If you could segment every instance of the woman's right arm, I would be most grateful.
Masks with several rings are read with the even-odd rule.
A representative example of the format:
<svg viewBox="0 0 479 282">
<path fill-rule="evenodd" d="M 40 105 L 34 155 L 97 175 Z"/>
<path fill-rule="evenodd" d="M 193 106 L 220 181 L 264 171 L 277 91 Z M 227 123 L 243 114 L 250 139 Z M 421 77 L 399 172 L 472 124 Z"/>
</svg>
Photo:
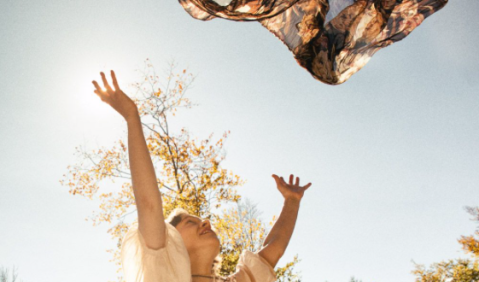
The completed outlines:
<svg viewBox="0 0 479 282">
<path fill-rule="evenodd" d="M 138 215 L 138 227 L 144 239 L 147 246 L 152 249 L 159 249 L 165 246 L 166 234 L 161 194 L 158 188 L 156 176 L 144 135 L 141 122 L 136 105 L 125 93 L 120 90 L 114 72 L 111 72 L 113 83 L 115 90 L 110 87 L 103 73 L 101 73 L 102 78 L 106 91 L 102 90 L 96 81 L 92 81 L 96 88 L 95 93 L 105 102 L 111 106 L 119 113 L 123 116 L 127 123 L 128 133 L 128 138 L 129 160 L 132 179 L 132 184 Z"/>
</svg>

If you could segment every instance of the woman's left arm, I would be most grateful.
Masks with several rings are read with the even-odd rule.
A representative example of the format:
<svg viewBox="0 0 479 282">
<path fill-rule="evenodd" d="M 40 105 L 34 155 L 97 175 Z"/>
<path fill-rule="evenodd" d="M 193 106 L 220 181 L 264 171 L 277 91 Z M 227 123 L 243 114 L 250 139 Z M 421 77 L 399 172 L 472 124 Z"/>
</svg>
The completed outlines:
<svg viewBox="0 0 479 282">
<path fill-rule="evenodd" d="M 296 222 L 301 200 L 305 191 L 312 185 L 310 183 L 304 186 L 299 186 L 299 177 L 296 177 L 296 183 L 293 184 L 294 176 L 290 174 L 289 184 L 285 182 L 283 178 L 276 175 L 273 175 L 277 185 L 278 190 L 280 191 L 284 198 L 283 208 L 279 217 L 263 243 L 263 248 L 257 253 L 262 257 L 274 268 L 284 253 L 290 241 Z"/>
</svg>

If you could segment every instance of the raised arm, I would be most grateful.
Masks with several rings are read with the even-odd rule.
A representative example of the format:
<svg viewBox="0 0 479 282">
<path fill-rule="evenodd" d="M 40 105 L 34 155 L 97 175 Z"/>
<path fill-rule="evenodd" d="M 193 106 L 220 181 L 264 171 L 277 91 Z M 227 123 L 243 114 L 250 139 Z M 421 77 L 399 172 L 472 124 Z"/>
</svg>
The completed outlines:
<svg viewBox="0 0 479 282">
<path fill-rule="evenodd" d="M 295 178 L 297 183 L 293 184 L 294 176 L 290 174 L 289 184 L 285 182 L 283 178 L 273 174 L 278 189 L 284 197 L 284 204 L 280 215 L 278 219 L 264 241 L 262 249 L 260 250 L 258 254 L 268 261 L 273 268 L 274 268 L 286 250 L 292 235 L 294 229 L 298 214 L 300 202 L 304 194 L 304 191 L 310 187 L 311 183 L 304 186 L 303 187 L 299 186 L 299 177 Z"/>
<path fill-rule="evenodd" d="M 139 230 L 149 248 L 158 249 L 165 246 L 165 227 L 161 194 L 158 188 L 156 176 L 148 148 L 147 147 L 137 107 L 133 101 L 120 89 L 113 71 L 111 71 L 112 80 L 114 89 L 109 85 L 104 73 L 101 73 L 102 80 L 106 91 L 102 90 L 96 81 L 92 81 L 96 89 L 94 92 L 100 97 L 102 101 L 108 104 L 118 112 L 127 121 L 128 135 L 128 140 L 129 160 L 132 179 L 132 185 L 137 208 Z"/>
</svg>

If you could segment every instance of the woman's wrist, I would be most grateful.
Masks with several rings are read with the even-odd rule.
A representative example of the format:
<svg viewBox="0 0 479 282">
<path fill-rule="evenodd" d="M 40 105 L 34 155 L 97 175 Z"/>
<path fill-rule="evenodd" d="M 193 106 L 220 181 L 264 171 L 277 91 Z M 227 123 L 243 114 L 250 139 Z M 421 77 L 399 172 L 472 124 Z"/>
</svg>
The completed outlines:
<svg viewBox="0 0 479 282">
<path fill-rule="evenodd" d="M 295 205 L 299 206 L 301 201 L 301 199 L 290 197 L 286 198 L 284 200 L 285 205 Z"/>
<path fill-rule="evenodd" d="M 139 114 L 137 110 L 136 111 L 131 113 L 127 115 L 125 115 L 123 116 L 125 120 L 127 123 L 131 122 L 135 122 L 139 120 L 140 120 Z"/>
</svg>

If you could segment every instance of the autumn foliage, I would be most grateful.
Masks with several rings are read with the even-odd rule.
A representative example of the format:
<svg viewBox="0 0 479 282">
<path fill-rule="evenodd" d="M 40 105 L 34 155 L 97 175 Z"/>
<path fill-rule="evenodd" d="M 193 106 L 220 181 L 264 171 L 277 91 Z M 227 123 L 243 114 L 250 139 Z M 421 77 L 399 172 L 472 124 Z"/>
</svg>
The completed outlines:
<svg viewBox="0 0 479 282">
<path fill-rule="evenodd" d="M 207 139 L 199 140 L 192 137 L 187 129 L 170 128 L 169 120 L 181 108 L 191 108 L 194 104 L 184 95 L 195 78 L 185 70 L 176 73 L 172 65 L 165 80 L 160 80 L 148 60 L 145 69 L 142 73 L 142 82 L 133 84 L 136 94 L 133 98 L 138 107 L 144 130 L 147 143 L 156 172 L 158 187 L 162 194 L 165 217 L 175 208 L 180 207 L 195 215 L 211 219 L 220 236 L 223 260 L 221 274 L 227 275 L 233 272 L 242 249 L 257 251 L 266 236 L 267 225 L 258 217 L 259 213 L 255 205 L 241 199 L 237 191 L 244 183 L 243 179 L 221 165 L 225 157 L 224 142 L 230 132 L 225 132 L 219 139 L 213 140 L 213 133 Z M 68 171 L 60 182 L 68 187 L 71 194 L 99 200 L 99 208 L 90 217 L 94 225 L 105 223 L 112 227 L 107 231 L 117 243 L 117 248 L 108 251 L 114 255 L 112 259 L 119 267 L 118 281 L 122 281 L 119 253 L 122 239 L 127 230 L 132 218 L 136 218 L 136 208 L 132 189 L 126 142 L 126 133 L 111 146 L 88 150 L 83 147 L 76 147 L 77 162 L 67 167 Z M 282 267 L 277 267 L 278 281 L 299 281 L 299 275 L 292 270 L 299 260 L 296 256 L 293 261 Z M 113 185 L 114 189 L 107 189 Z"/>
<path fill-rule="evenodd" d="M 471 257 L 459 259 L 443 261 L 438 263 L 435 263 L 428 268 L 423 265 L 416 265 L 416 269 L 412 272 L 416 277 L 416 282 L 475 282 L 479 281 L 479 226 L 474 235 L 467 236 L 463 236 L 457 241 L 461 244 L 463 249 Z M 479 223 L 479 207 L 472 208 L 468 206 L 467 211 L 474 216 L 473 220 Z"/>
</svg>

